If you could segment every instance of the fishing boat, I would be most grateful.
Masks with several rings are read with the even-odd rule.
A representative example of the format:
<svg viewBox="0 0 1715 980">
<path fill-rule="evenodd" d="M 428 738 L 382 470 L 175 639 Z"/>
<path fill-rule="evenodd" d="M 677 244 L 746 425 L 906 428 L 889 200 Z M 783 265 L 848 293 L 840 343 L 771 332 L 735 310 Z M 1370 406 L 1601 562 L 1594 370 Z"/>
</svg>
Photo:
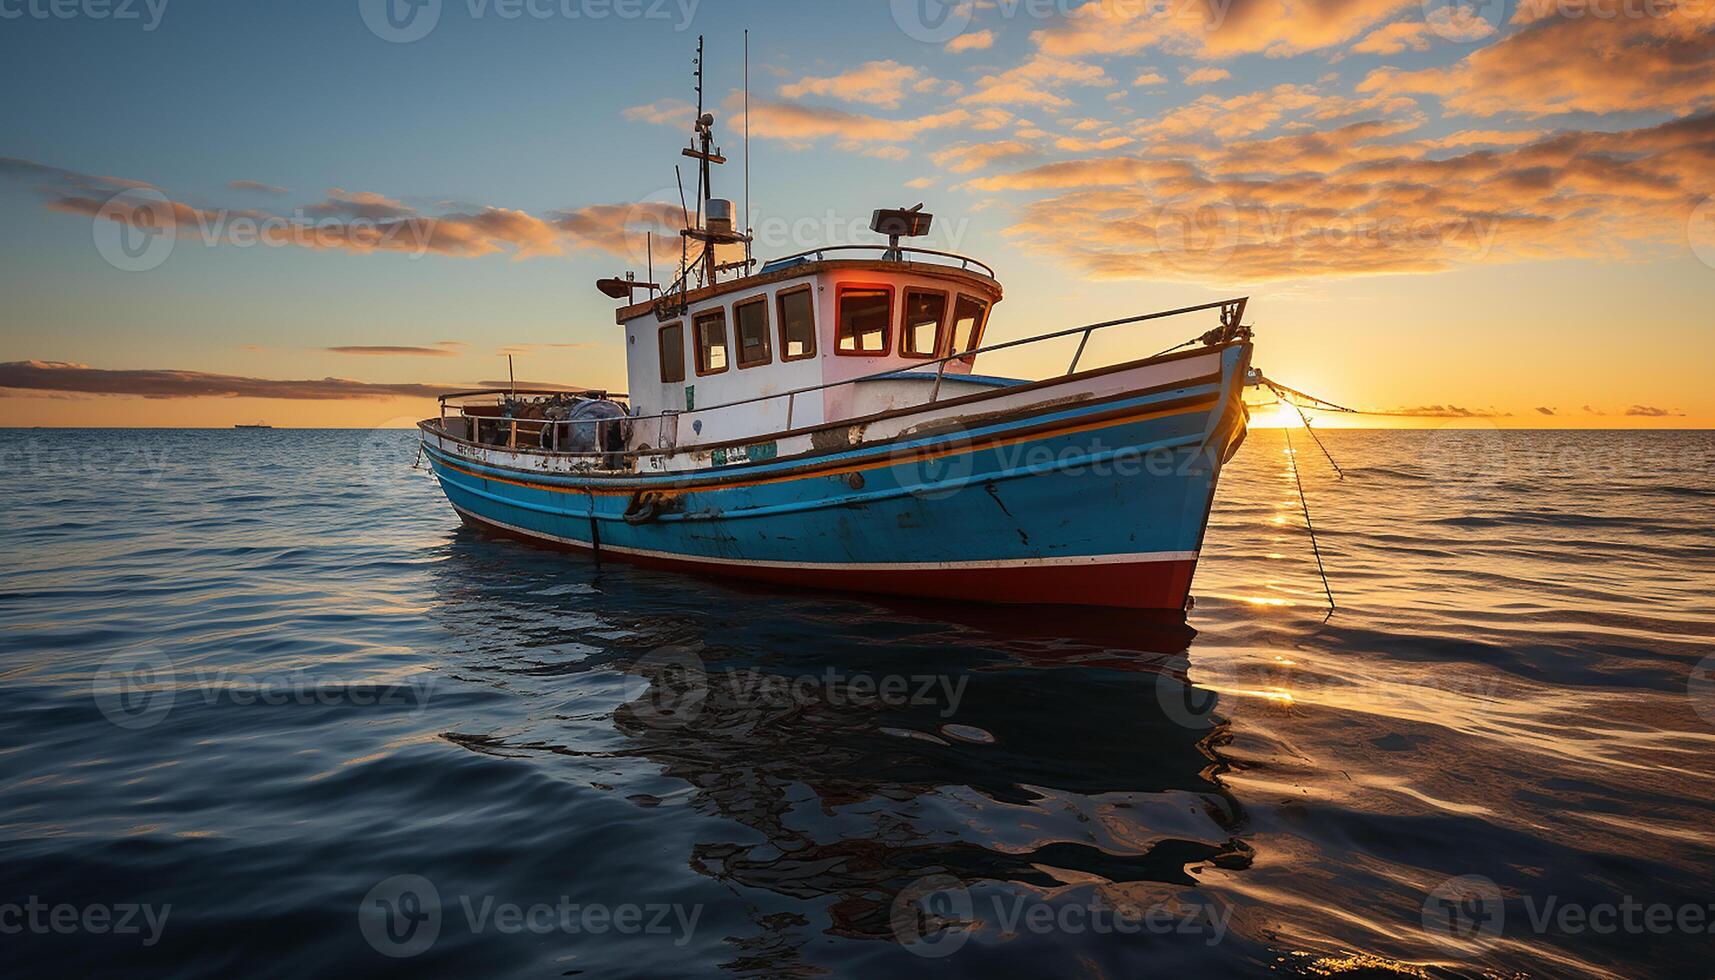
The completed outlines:
<svg viewBox="0 0 1715 980">
<path fill-rule="evenodd" d="M 727 579 L 938 599 L 1184 610 L 1220 474 L 1244 438 L 1252 345 L 1243 297 L 985 343 L 986 328 L 1004 290 L 993 268 L 974 258 L 908 244 L 931 231 L 933 217 L 921 207 L 875 210 L 871 226 L 881 241 L 822 247 L 757 264 L 729 201 L 713 196 L 709 173 L 722 159 L 700 99 L 688 156 L 698 160 L 697 217 L 686 216 L 677 280 L 665 286 L 629 275 L 596 283 L 614 300 L 627 356 L 627 394 L 584 388 L 463 391 L 441 395 L 439 416 L 420 422 L 421 449 L 458 517 L 477 528 L 617 560 Z M 1158 355 L 1097 366 L 1081 363 L 1092 335 L 1203 314 L 1216 322 L 1194 339 Z M 1032 379 L 979 372 L 978 359 L 1006 349 L 1062 357 L 1076 347 L 1065 370 Z M 720 249 L 739 250 L 741 260 L 717 262 Z"/>
<path fill-rule="evenodd" d="M 240 430 L 265 430 L 273 428 L 270 424 L 259 421 L 258 422 L 249 424 L 235 424 L 234 428 Z"/>
</svg>

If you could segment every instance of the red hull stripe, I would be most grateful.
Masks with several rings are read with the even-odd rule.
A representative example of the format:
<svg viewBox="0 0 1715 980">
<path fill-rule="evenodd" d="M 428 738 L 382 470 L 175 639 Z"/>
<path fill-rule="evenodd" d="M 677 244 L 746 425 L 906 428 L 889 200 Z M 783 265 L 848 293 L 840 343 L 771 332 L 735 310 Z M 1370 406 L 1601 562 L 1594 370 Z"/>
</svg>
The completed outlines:
<svg viewBox="0 0 1715 980">
<path fill-rule="evenodd" d="M 1161 552 L 1124 555 L 948 563 L 823 564 L 694 557 L 604 545 L 599 554 L 647 567 L 735 578 L 798 587 L 1002 603 L 1086 605 L 1142 609 L 1183 610 L 1198 557 L 1195 552 Z M 587 543 L 503 524 L 454 507 L 467 524 L 508 536 L 583 552 L 595 551 Z"/>
</svg>

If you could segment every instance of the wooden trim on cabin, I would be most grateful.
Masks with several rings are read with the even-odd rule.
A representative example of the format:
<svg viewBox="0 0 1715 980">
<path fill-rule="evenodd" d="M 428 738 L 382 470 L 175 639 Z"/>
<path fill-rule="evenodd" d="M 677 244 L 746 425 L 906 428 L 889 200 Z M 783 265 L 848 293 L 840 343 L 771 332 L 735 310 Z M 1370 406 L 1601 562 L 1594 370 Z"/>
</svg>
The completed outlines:
<svg viewBox="0 0 1715 980">
<path fill-rule="evenodd" d="M 973 328 L 973 332 L 967 349 L 974 351 L 980 349 L 983 335 L 986 331 L 987 322 L 992 314 L 993 302 L 985 300 L 981 297 L 969 297 L 984 304 L 982 315 Z M 954 357 L 953 345 L 956 340 L 958 299 L 956 297 L 949 310 L 948 333 L 946 357 Z M 965 363 L 974 365 L 976 354 L 961 354 L 956 358 Z M 960 294 L 960 299 L 969 294 Z"/>
<path fill-rule="evenodd" d="M 836 284 L 834 311 L 834 352 L 836 356 L 851 357 L 885 357 L 890 355 L 894 325 L 895 299 L 897 291 L 893 284 L 850 281 Z M 879 350 L 867 350 L 855 345 L 853 350 L 842 349 L 840 332 L 843 325 L 843 304 L 846 294 L 855 291 L 881 291 L 886 293 L 888 308 Z M 854 335 L 854 344 L 861 344 L 861 335 Z"/>
<path fill-rule="evenodd" d="M 679 384 L 685 380 L 685 340 L 684 321 L 680 320 L 660 326 L 658 333 L 658 357 L 660 381 L 664 384 Z M 669 377 L 666 369 L 668 362 L 667 337 L 668 331 L 678 330 L 678 342 L 673 353 L 676 366 L 676 377 Z"/>
<path fill-rule="evenodd" d="M 779 339 L 779 361 L 786 362 L 815 358 L 818 348 L 818 321 L 816 307 L 816 296 L 813 284 L 806 284 L 781 289 L 773 294 Z M 784 332 L 786 320 L 782 304 L 784 299 L 800 293 L 807 294 L 810 319 L 810 327 L 808 347 L 804 353 L 796 355 L 789 354 L 790 344 Z"/>
<path fill-rule="evenodd" d="M 944 280 L 957 283 L 974 292 L 992 295 L 991 306 L 1004 298 L 1004 292 L 999 282 L 985 275 L 966 269 L 932 263 L 867 259 L 835 259 L 794 265 L 771 273 L 749 276 L 689 291 L 684 300 L 687 305 L 739 291 L 834 271 L 864 271 L 892 273 Z M 655 310 L 663 298 L 620 307 L 616 312 L 616 322 L 622 324 Z M 683 314 L 675 308 L 673 312 L 658 318 L 664 322 Z"/>
<path fill-rule="evenodd" d="M 740 370 L 771 364 L 773 360 L 769 296 L 765 293 L 734 303 L 732 307 L 732 318 L 733 349 L 737 356 L 732 359 Z M 741 325 L 740 310 L 748 306 L 762 306 L 762 358 L 748 361 L 744 357 L 745 346 Z"/>
<path fill-rule="evenodd" d="M 733 361 L 733 353 L 730 335 L 726 329 L 727 311 L 725 307 L 714 307 L 698 313 L 691 318 L 693 335 L 692 342 L 695 372 L 698 378 L 723 373 L 730 369 Z M 702 323 L 717 318 L 721 321 L 724 352 L 724 362 L 720 368 L 707 368 L 705 361 Z"/>
<path fill-rule="evenodd" d="M 919 286 L 907 285 L 901 290 L 900 341 L 898 354 L 903 357 L 927 360 L 944 356 L 943 347 L 950 343 L 950 316 L 955 305 L 954 294 L 947 290 L 932 289 Z M 912 336 L 912 332 L 906 320 L 910 307 L 910 297 L 913 293 L 940 296 L 943 301 L 941 316 L 936 326 L 934 349 L 930 352 L 915 352 L 908 350 L 908 338 Z"/>
</svg>

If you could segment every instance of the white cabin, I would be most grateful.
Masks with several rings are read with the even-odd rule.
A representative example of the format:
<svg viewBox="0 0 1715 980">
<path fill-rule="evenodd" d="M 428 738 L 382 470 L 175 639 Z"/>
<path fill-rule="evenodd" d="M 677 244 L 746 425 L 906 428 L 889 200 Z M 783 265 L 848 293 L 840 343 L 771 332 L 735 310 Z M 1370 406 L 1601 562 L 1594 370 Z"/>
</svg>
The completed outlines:
<svg viewBox="0 0 1715 980">
<path fill-rule="evenodd" d="M 1002 287 L 989 271 L 971 268 L 975 261 L 929 250 L 891 248 L 872 258 L 826 258 L 839 247 L 770 262 L 754 275 L 626 306 L 615 314 L 626 333 L 629 403 L 635 423 L 629 448 L 678 448 L 734 442 L 857 418 L 930 399 L 933 385 L 942 399 L 1004 381 L 972 377 L 973 359 L 955 356 L 979 348 L 993 305 L 1002 299 Z M 853 384 L 836 384 L 859 377 L 917 370 L 911 374 Z M 749 403 L 711 412 L 706 409 L 737 402 Z"/>
</svg>

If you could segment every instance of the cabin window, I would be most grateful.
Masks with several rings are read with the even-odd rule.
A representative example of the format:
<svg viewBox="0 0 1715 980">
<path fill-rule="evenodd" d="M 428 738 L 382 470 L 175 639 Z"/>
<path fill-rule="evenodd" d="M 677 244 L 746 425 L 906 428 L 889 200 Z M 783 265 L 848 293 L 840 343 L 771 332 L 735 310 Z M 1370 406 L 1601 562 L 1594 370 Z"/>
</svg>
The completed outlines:
<svg viewBox="0 0 1715 980">
<path fill-rule="evenodd" d="M 683 383 L 685 376 L 683 326 L 682 321 L 661 327 L 658 337 L 661 382 L 667 384 Z"/>
<path fill-rule="evenodd" d="M 948 354 L 962 354 L 977 349 L 980 344 L 990 304 L 966 295 L 960 295 L 954 310 L 952 346 Z M 965 361 L 974 361 L 974 358 L 966 357 Z"/>
<path fill-rule="evenodd" d="M 767 296 L 761 296 L 734 305 L 734 321 L 737 346 L 736 359 L 740 369 L 767 364 L 772 360 L 769 331 Z"/>
<path fill-rule="evenodd" d="M 849 286 L 838 289 L 838 319 L 837 354 L 882 354 L 887 352 L 892 314 L 892 288 L 884 286 Z"/>
<path fill-rule="evenodd" d="M 780 339 L 782 350 L 781 360 L 787 361 L 813 357 L 816 351 L 816 335 L 813 291 L 808 285 L 779 293 L 777 299 Z"/>
<path fill-rule="evenodd" d="M 945 293 L 909 289 L 905 294 L 901 344 L 901 354 L 908 357 L 929 358 L 937 356 L 940 352 L 942 330 L 947 311 L 948 297 Z"/>
<path fill-rule="evenodd" d="M 696 369 L 698 376 L 723 372 L 728 368 L 728 348 L 724 308 L 696 315 L 693 321 L 696 344 Z"/>
</svg>

